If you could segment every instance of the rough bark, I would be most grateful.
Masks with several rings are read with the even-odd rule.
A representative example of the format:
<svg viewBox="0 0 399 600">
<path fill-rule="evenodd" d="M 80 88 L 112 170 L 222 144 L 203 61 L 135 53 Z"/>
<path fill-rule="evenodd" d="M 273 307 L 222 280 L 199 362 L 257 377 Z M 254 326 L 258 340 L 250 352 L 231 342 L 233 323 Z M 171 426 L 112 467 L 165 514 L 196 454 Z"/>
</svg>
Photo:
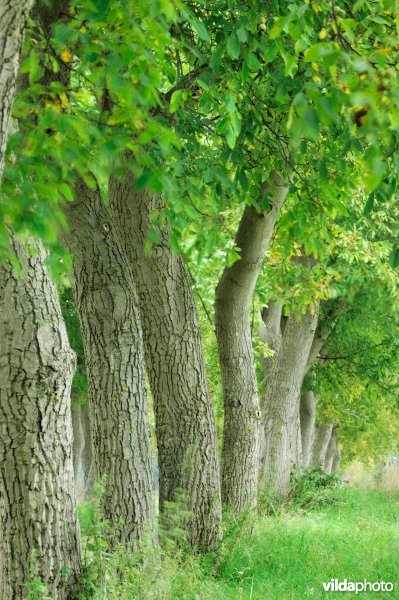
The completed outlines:
<svg viewBox="0 0 399 600">
<path fill-rule="evenodd" d="M 95 475 L 93 461 L 93 455 L 92 432 L 91 422 L 89 410 L 89 402 L 87 402 L 81 406 L 81 418 L 84 440 L 84 446 L 82 454 L 82 467 L 84 480 L 83 483 L 83 491 L 84 495 L 91 495 L 95 479 Z"/>
<path fill-rule="evenodd" d="M 332 471 L 332 467 L 334 459 L 335 454 L 337 449 L 336 430 L 333 428 L 329 442 L 326 452 L 324 463 L 324 471 L 329 475 Z"/>
<path fill-rule="evenodd" d="M 331 436 L 332 430 L 332 426 L 316 425 L 316 430 L 312 450 L 310 465 L 314 467 L 318 466 L 324 469 L 324 465 L 326 454 L 327 449 Z"/>
<path fill-rule="evenodd" d="M 35 572 L 47 584 L 51 598 L 62 599 L 69 597 L 81 574 L 81 558 L 75 498 L 72 452 L 72 427 L 70 409 L 70 392 L 75 360 L 69 345 L 56 290 L 43 263 L 45 254 L 41 244 L 32 242 L 37 254 L 29 257 L 21 244 L 14 239 L 12 245 L 21 265 L 21 273 L 17 276 L 11 264 L 7 262 L 0 265 L 0 502 L 0 599 L 20 600 L 27 595 L 23 585 L 28 581 L 33 551 L 35 555 Z"/>
<path fill-rule="evenodd" d="M 274 227 L 278 214 L 287 193 L 287 187 L 279 175 L 272 173 L 270 183 L 264 191 L 271 197 L 271 206 L 268 212 L 256 210 L 252 205 L 245 208 L 234 242 L 241 256 L 233 265 L 225 268 L 216 290 L 215 307 L 216 327 L 224 400 L 224 419 L 222 469 L 222 500 L 238 512 L 255 504 L 258 480 L 259 452 L 260 409 L 254 361 L 250 321 L 250 307 L 256 282 Z"/>
<path fill-rule="evenodd" d="M 75 486 L 77 498 L 82 497 L 83 493 L 82 455 L 85 443 L 84 434 L 81 416 L 81 405 L 72 404 L 71 408 L 73 436 L 73 462 Z"/>
<path fill-rule="evenodd" d="M 94 480 L 94 475 L 92 465 L 93 456 L 89 410 L 88 401 L 84 404 L 72 404 L 73 445 L 73 454 L 74 470 L 75 486 L 78 500 L 84 498 L 86 495 L 91 493 Z"/>
<path fill-rule="evenodd" d="M 312 446 L 315 434 L 316 416 L 316 407 L 319 397 L 311 391 L 306 391 L 301 395 L 300 412 L 301 442 L 302 444 L 302 466 L 306 468 L 310 465 Z"/>
<path fill-rule="evenodd" d="M 81 324 L 88 380 L 90 412 L 92 417 L 92 433 L 96 478 L 105 478 L 105 491 L 102 500 L 105 517 L 112 523 L 115 530 L 115 541 L 129 542 L 134 545 L 147 533 L 152 535 L 156 528 L 153 507 L 152 459 L 145 379 L 144 354 L 137 294 L 132 278 L 109 215 L 98 190 L 90 190 L 81 180 L 75 187 L 75 201 L 64 207 L 69 227 L 64 239 L 73 259 L 73 278 L 74 296 Z"/>
<path fill-rule="evenodd" d="M 189 544 L 203 548 L 210 548 L 220 537 L 221 504 L 216 429 L 205 369 L 199 323 L 189 275 L 181 255 L 172 252 L 168 239 L 168 228 L 156 228 L 159 239 L 153 246 L 150 256 L 145 250 L 145 243 L 150 229 L 154 227 L 150 218 L 156 209 L 161 215 L 164 209 L 162 197 L 156 195 L 135 191 L 133 177 L 127 172 L 123 181 L 113 178 L 110 183 L 110 200 L 115 221 L 138 286 L 145 344 L 147 371 L 154 401 L 160 486 L 159 490 L 160 510 L 164 512 L 165 504 L 183 496 L 188 515 L 184 524 Z"/>
<path fill-rule="evenodd" d="M 284 494 L 288 488 L 292 466 L 301 464 L 301 436 L 299 416 L 300 406 L 300 393 L 310 349 L 314 338 L 318 316 L 318 307 L 313 312 L 308 308 L 304 315 L 299 318 L 291 314 L 286 325 L 280 348 L 272 367 L 263 401 L 263 421 L 265 429 L 265 454 L 262 465 L 266 484 L 273 492 Z"/>
<path fill-rule="evenodd" d="M 18 0 L 18 2 L 11 2 L 8 0 L 0 0 L 0 180 L 3 171 L 6 146 L 10 125 L 11 111 L 15 93 L 20 62 L 20 57 L 24 32 L 30 10 L 33 4 L 33 0 Z"/>
</svg>

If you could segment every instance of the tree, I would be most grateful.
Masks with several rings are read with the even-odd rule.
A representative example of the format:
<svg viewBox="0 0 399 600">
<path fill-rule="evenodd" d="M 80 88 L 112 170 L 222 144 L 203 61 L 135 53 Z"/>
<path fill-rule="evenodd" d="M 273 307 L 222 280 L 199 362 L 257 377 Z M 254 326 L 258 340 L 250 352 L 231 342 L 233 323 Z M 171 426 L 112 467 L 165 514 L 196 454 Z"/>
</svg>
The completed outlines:
<svg viewBox="0 0 399 600">
<path fill-rule="evenodd" d="M 301 441 L 302 449 L 302 459 L 301 463 L 304 467 L 308 467 L 310 462 L 312 446 L 315 434 L 316 420 L 316 407 L 319 399 L 317 395 L 315 395 L 313 391 L 309 390 L 301 394 L 300 413 Z"/>
<path fill-rule="evenodd" d="M 110 200 L 116 225 L 131 267 L 137 280 L 144 333 L 147 369 L 154 401 L 160 482 L 160 507 L 163 511 L 167 503 L 177 501 L 181 493 L 189 516 L 184 524 L 189 544 L 203 548 L 212 547 L 219 538 L 221 513 L 216 431 L 206 375 L 197 313 L 188 272 L 182 256 L 173 252 L 169 245 L 169 225 L 154 226 L 151 216 L 163 212 L 162 196 L 136 191 L 133 177 L 127 169 L 123 181 L 113 178 L 110 187 Z M 156 236 L 150 252 L 146 251 L 148 236 L 152 234 Z"/>
<path fill-rule="evenodd" d="M 155 536 L 154 493 L 152 478 L 152 454 L 147 402 L 142 335 L 136 288 L 111 219 L 98 189 L 92 190 L 82 181 L 76 185 L 75 200 L 64 206 L 69 228 L 64 238 L 73 259 L 73 283 L 75 300 L 81 324 L 88 379 L 93 445 L 95 478 L 105 478 L 105 490 L 102 504 L 105 517 L 114 525 L 115 541 L 135 544 L 146 535 Z"/>
<path fill-rule="evenodd" d="M 288 320 L 282 336 L 281 345 L 271 368 L 263 401 L 263 420 L 265 431 L 265 451 L 263 461 L 264 476 L 267 485 L 274 491 L 280 493 L 285 493 L 288 489 L 290 473 L 293 465 L 300 465 L 302 461 L 301 437 L 299 416 L 301 388 L 307 361 L 317 326 L 318 306 L 307 308 L 305 314 L 298 316 L 291 314 Z"/>
<path fill-rule="evenodd" d="M 222 465 L 222 500 L 237 511 L 241 511 L 255 503 L 258 480 L 259 428 L 261 415 L 259 406 L 258 393 L 253 354 L 250 321 L 250 307 L 257 277 L 280 209 L 287 193 L 287 188 L 282 178 L 274 172 L 270 178 L 270 184 L 262 190 L 262 196 L 267 195 L 270 199 L 270 210 L 248 206 L 245 208 L 238 230 L 235 242 L 239 255 L 239 260 L 226 267 L 216 289 L 215 311 L 216 325 L 224 401 L 224 423 Z"/>
<path fill-rule="evenodd" d="M 34 0 L 23 0 L 13 7 L 7 1 L 3 0 L 0 4 L 0 43 L 2 48 L 0 74 L 0 179 L 3 173 L 6 145 L 10 128 L 11 112 L 20 64 L 20 58 L 24 33 L 29 13 Z"/>
<path fill-rule="evenodd" d="M 10 260 L 0 266 L 1 337 L 4 341 L 1 354 L 1 380 L 0 419 L 2 426 L 0 453 L 0 550 L 2 557 L 0 564 L 0 596 L 6 598 L 24 598 L 31 569 L 47 583 L 54 598 L 66 598 L 76 586 L 81 573 L 80 543 L 75 500 L 71 448 L 72 430 L 69 400 L 74 360 L 63 323 L 56 290 L 44 266 L 45 253 L 40 243 L 33 244 L 35 254 L 31 255 L 20 241 L 11 233 L 7 238 Z M 11 110 L 16 84 L 22 40 L 31 2 L 22 2 L 14 8 L 3 2 L 0 6 L 2 57 L 0 79 L 0 178 L 3 170 L 5 148 L 10 125 Z"/>
<path fill-rule="evenodd" d="M 313 442 L 310 463 L 311 466 L 318 466 L 324 468 L 326 456 L 327 449 L 331 438 L 332 430 L 332 426 L 317 425 Z"/>
<path fill-rule="evenodd" d="M 0 408 L 1 435 L 0 440 L 0 549 L 2 557 L 0 575 L 0 597 L 22 599 L 26 592 L 25 586 L 31 574 L 38 575 L 47 585 L 52 597 L 58 599 L 70 597 L 81 575 L 81 562 L 79 528 L 77 519 L 72 456 L 72 427 L 70 409 L 70 392 L 75 360 L 69 344 L 59 304 L 57 290 L 48 275 L 44 262 L 46 255 L 41 244 L 30 242 L 31 251 L 13 236 L 11 249 L 15 257 L 14 261 L 4 262 L 0 267 L 0 333 L 2 338 L 0 377 L 2 382 Z M 20 265 L 20 272 L 16 271 L 16 260 Z"/>
</svg>

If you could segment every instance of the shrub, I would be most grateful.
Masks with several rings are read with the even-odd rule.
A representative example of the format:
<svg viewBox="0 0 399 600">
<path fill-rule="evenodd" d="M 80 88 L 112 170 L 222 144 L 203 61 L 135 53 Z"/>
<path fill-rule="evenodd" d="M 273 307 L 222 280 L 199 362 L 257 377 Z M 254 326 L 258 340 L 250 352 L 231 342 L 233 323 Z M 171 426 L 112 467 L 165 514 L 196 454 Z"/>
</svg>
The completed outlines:
<svg viewBox="0 0 399 600">
<path fill-rule="evenodd" d="M 289 491 L 285 499 L 285 504 L 293 505 L 304 509 L 307 508 L 336 504 L 339 500 L 337 492 L 337 488 L 342 484 L 341 480 L 336 474 L 327 474 L 320 468 L 305 469 L 302 473 L 292 475 Z"/>
</svg>

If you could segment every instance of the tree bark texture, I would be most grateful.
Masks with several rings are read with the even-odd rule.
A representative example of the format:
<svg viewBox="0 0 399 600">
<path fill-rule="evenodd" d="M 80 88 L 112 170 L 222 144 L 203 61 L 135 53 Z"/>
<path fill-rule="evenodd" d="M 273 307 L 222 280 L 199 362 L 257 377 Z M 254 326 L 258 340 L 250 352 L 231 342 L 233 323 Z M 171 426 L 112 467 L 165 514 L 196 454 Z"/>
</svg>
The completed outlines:
<svg viewBox="0 0 399 600">
<path fill-rule="evenodd" d="M 115 541 L 128 542 L 134 545 L 146 534 L 152 536 L 155 530 L 155 518 L 153 508 L 152 458 L 145 378 L 144 354 L 137 294 L 132 277 L 109 215 L 98 190 L 91 190 L 81 181 L 76 184 L 75 201 L 65 207 L 69 229 L 65 236 L 66 244 L 73 258 L 73 284 L 75 301 L 80 319 L 87 370 L 94 456 L 95 478 L 105 478 L 105 491 L 102 499 L 105 516 L 115 527 Z"/>
<path fill-rule="evenodd" d="M 0 0 L 0 180 L 3 171 L 6 146 L 10 125 L 11 111 L 14 98 L 18 75 L 20 62 L 20 57 L 24 32 L 30 10 L 33 4 L 33 0 L 18 0 L 18 2 L 14 2 L 7 0 Z"/>
<path fill-rule="evenodd" d="M 0 541 L 0 599 L 20 600 L 26 596 L 24 585 L 28 581 L 30 567 L 35 566 L 35 572 L 47 585 L 52 599 L 64 599 L 70 596 L 81 574 L 81 556 L 74 487 L 72 448 L 72 426 L 70 408 L 70 392 L 75 362 L 74 354 L 70 348 L 55 286 L 50 280 L 44 264 L 45 253 L 40 243 L 31 242 L 37 254 L 29 257 L 22 244 L 13 239 L 12 245 L 21 266 L 21 272 L 17 275 L 9 261 L 0 265 Z M 32 552 L 35 557 L 32 564 Z"/>
<path fill-rule="evenodd" d="M 93 458 L 89 406 L 88 401 L 84 404 L 72 404 L 73 443 L 73 454 L 75 485 L 78 500 L 84 498 L 86 495 L 91 493 L 94 481 L 92 460 Z"/>
<path fill-rule="evenodd" d="M 241 256 L 231 267 L 226 267 L 217 286 L 215 304 L 216 329 L 224 399 L 224 419 L 222 469 L 222 500 L 237 512 L 255 504 L 258 481 L 259 457 L 260 409 L 254 361 L 250 320 L 250 307 L 256 282 L 274 227 L 278 214 L 286 196 L 288 189 L 279 175 L 272 173 L 270 184 L 264 191 L 272 198 L 270 212 L 258 211 L 253 206 L 246 206 L 236 235 L 235 244 Z"/>
<path fill-rule="evenodd" d="M 77 499 L 81 499 L 84 495 L 83 490 L 84 486 L 83 482 L 82 463 L 82 456 L 85 443 L 84 434 L 81 417 L 81 405 L 77 404 L 72 404 L 71 407 L 72 420 L 73 438 L 73 462 L 75 486 Z"/>
<path fill-rule="evenodd" d="M 82 455 L 82 468 L 84 480 L 83 483 L 83 492 L 85 496 L 91 494 L 93 490 L 93 486 L 95 482 L 95 471 L 93 454 L 92 431 L 89 402 L 87 402 L 83 405 L 81 405 L 81 418 L 84 440 L 84 445 Z"/>
<path fill-rule="evenodd" d="M 265 431 L 265 454 L 262 465 L 266 484 L 271 490 L 279 494 L 285 494 L 288 488 L 291 470 L 293 465 L 299 465 L 301 460 L 300 401 L 300 393 L 309 354 L 316 330 L 318 317 L 318 307 L 313 312 L 308 308 L 302 317 L 291 314 L 285 327 L 279 351 L 274 362 L 268 379 L 268 383 L 263 401 L 263 420 Z"/>
<path fill-rule="evenodd" d="M 302 466 L 306 468 L 308 467 L 310 463 L 312 446 L 315 434 L 316 418 L 316 408 L 319 397 L 311 391 L 306 391 L 301 395 L 300 410 L 301 444 L 302 442 Z"/>
<path fill-rule="evenodd" d="M 313 442 L 311 460 L 310 465 L 316 467 L 318 466 L 324 469 L 325 458 L 329 442 L 331 437 L 332 431 L 332 426 L 316 425 L 315 437 Z"/>
<path fill-rule="evenodd" d="M 110 185 L 110 199 L 115 221 L 138 286 L 145 345 L 147 371 L 154 401 L 158 454 L 160 511 L 164 510 L 166 502 L 172 502 L 183 496 L 188 515 L 184 525 L 189 544 L 203 548 L 212 547 L 220 537 L 221 503 L 216 428 L 205 368 L 199 322 L 189 275 L 182 256 L 172 252 L 168 239 L 168 226 L 155 228 L 159 239 L 153 246 L 150 255 L 145 250 L 145 243 L 150 229 L 154 227 L 150 220 L 154 210 L 162 214 L 164 208 L 162 196 L 143 192 L 135 192 L 133 177 L 127 172 L 123 180 L 112 179 Z"/>
</svg>

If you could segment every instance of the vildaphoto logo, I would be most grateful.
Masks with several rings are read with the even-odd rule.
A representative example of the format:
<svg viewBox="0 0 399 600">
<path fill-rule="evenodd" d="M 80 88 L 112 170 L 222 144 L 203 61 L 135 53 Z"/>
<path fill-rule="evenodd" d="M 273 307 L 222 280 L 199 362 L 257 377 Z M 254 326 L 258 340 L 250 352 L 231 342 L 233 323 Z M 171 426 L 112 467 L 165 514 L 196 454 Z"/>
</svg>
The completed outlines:
<svg viewBox="0 0 399 600">
<path fill-rule="evenodd" d="M 393 583 L 381 581 L 379 582 L 369 582 L 366 580 L 359 582 L 353 582 L 346 579 L 340 581 L 337 579 L 332 579 L 327 583 L 323 582 L 323 587 L 326 592 L 355 592 L 355 594 L 366 591 L 378 592 L 380 591 L 389 592 L 393 591 L 394 587 Z"/>
</svg>

